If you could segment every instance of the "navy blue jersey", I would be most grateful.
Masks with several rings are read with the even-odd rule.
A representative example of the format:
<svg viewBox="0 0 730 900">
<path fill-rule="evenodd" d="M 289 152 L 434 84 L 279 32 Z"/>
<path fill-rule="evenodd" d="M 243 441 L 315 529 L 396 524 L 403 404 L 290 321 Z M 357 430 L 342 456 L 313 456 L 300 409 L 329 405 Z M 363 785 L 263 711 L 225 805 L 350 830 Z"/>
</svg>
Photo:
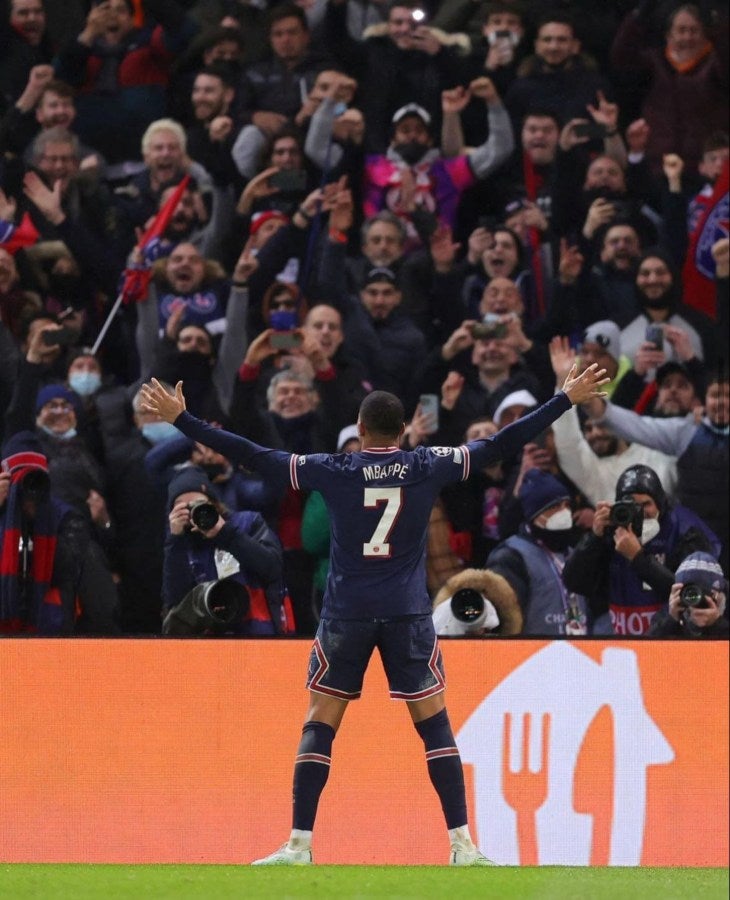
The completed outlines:
<svg viewBox="0 0 730 900">
<path fill-rule="evenodd" d="M 321 615 L 345 619 L 380 618 L 431 613 L 431 602 L 426 588 L 425 559 L 428 520 L 434 501 L 444 485 L 468 478 L 472 467 L 483 468 L 512 455 L 570 407 L 569 399 L 562 391 L 541 407 L 489 438 L 456 447 L 420 447 L 407 452 L 394 447 L 365 450 L 356 453 L 299 455 L 263 448 L 239 436 L 211 427 L 184 412 L 174 424 L 188 436 L 215 449 L 230 459 L 273 478 L 286 478 L 294 489 L 320 490 L 328 509 L 331 523 L 330 570 Z"/>
<path fill-rule="evenodd" d="M 318 490 L 323 496 L 329 512 L 331 525 L 330 565 L 321 616 L 355 619 L 427 614 L 432 610 L 426 586 L 425 557 L 428 520 L 435 499 L 444 485 L 466 478 L 469 472 L 470 448 L 418 448 L 411 452 L 392 447 L 346 454 L 294 456 L 291 470 L 292 484 L 296 489 Z"/>
</svg>

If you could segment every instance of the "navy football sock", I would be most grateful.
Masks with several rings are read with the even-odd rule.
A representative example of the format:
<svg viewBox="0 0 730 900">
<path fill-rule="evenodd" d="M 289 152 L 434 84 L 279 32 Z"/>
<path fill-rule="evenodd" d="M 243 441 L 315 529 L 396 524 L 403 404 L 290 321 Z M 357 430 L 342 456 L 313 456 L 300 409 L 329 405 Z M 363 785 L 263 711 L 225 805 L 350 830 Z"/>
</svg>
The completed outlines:
<svg viewBox="0 0 730 900">
<path fill-rule="evenodd" d="M 336 733 L 330 725 L 315 721 L 311 721 L 304 724 L 295 764 L 293 784 L 293 829 L 312 831 L 317 810 L 318 802 L 328 778 L 331 760 L 331 748 Z"/>
<path fill-rule="evenodd" d="M 446 710 L 445 708 L 436 714 L 415 724 L 415 728 L 424 742 L 429 775 L 441 802 L 448 829 L 459 828 L 467 823 L 465 788 L 462 765 Z"/>
</svg>

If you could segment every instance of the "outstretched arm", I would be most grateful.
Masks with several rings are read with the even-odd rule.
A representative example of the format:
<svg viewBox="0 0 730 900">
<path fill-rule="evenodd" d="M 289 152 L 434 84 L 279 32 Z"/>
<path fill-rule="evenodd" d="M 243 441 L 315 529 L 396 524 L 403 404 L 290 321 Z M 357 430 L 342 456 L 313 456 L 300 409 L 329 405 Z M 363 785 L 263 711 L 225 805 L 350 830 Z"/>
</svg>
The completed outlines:
<svg viewBox="0 0 730 900">
<path fill-rule="evenodd" d="M 174 396 L 166 392 L 158 380 L 153 378 L 150 382 L 142 386 L 142 410 L 159 415 L 163 420 L 175 425 L 183 434 L 215 450 L 225 456 L 232 462 L 242 464 L 246 467 L 281 480 L 288 477 L 291 454 L 263 447 L 243 437 L 213 426 L 196 418 L 187 412 L 182 382 L 176 383 Z"/>
<path fill-rule="evenodd" d="M 595 363 L 577 375 L 577 365 L 573 365 L 564 382 L 562 390 L 539 408 L 503 429 L 494 436 L 483 441 L 470 444 L 474 465 L 482 467 L 514 454 L 569 409 L 571 405 L 581 403 L 593 397 L 603 397 L 606 393 L 599 388 L 609 381 L 605 369 L 598 369 Z"/>
</svg>

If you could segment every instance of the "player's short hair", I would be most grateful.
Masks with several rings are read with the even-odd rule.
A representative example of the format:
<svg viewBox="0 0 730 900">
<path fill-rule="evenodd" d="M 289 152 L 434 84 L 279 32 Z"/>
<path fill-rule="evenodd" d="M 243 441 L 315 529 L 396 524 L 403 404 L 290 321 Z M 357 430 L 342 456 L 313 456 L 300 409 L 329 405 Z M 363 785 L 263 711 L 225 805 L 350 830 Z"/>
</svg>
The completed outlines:
<svg viewBox="0 0 730 900">
<path fill-rule="evenodd" d="M 403 404 L 394 394 L 383 391 L 373 391 L 365 397 L 361 404 L 359 412 L 359 419 L 363 426 L 371 433 L 388 437 L 398 435 L 404 422 L 405 416 Z"/>
</svg>

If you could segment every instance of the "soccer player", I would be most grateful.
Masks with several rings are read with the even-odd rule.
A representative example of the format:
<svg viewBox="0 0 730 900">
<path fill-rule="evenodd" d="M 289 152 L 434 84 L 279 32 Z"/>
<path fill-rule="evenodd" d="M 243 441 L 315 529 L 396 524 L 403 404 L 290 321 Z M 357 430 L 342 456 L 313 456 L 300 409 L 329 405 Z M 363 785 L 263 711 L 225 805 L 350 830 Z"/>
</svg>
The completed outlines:
<svg viewBox="0 0 730 900">
<path fill-rule="evenodd" d="M 287 844 L 254 865 L 300 865 L 312 863 L 312 834 L 318 803 L 329 773 L 333 740 L 349 702 L 360 696 L 364 673 L 374 648 L 380 651 L 392 698 L 405 700 L 416 729 L 424 743 L 429 775 L 441 802 L 451 843 L 450 864 L 460 866 L 491 865 L 470 838 L 462 765 L 445 707 L 443 662 L 433 626 L 425 573 L 426 532 L 431 508 L 443 486 L 467 478 L 472 466 L 483 468 L 512 455 L 575 404 L 604 394 L 605 371 L 593 364 L 579 375 L 574 364 L 561 390 L 543 406 L 489 438 L 454 447 L 418 447 L 410 452 L 398 448 L 404 429 L 404 407 L 395 395 L 377 390 L 362 400 L 357 425 L 362 447 L 355 453 L 300 455 L 269 449 L 200 421 L 186 412 L 181 381 L 172 396 L 154 379 L 142 388 L 142 409 L 159 415 L 192 439 L 212 448 L 230 460 L 275 479 L 286 478 L 294 489 L 319 490 L 329 511 L 332 532 L 330 570 L 318 629 L 311 652 L 307 683 L 311 698 L 294 766 L 293 827 Z"/>
</svg>

